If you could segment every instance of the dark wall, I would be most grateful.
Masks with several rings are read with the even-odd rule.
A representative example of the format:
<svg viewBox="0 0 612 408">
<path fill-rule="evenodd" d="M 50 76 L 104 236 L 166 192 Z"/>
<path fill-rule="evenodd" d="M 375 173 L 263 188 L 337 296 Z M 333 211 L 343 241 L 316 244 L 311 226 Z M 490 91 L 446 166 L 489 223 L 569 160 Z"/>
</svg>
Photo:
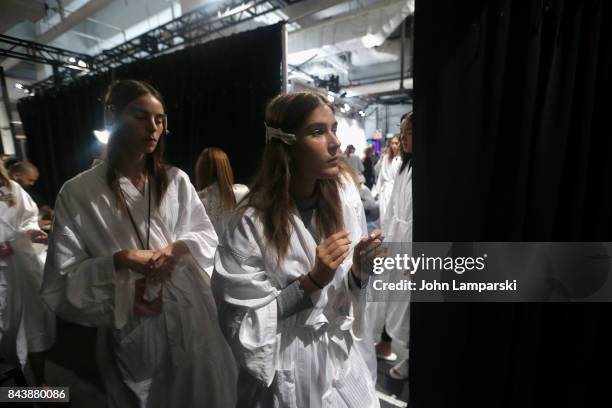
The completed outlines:
<svg viewBox="0 0 612 408">
<path fill-rule="evenodd" d="M 96 76 L 84 78 L 64 86 L 20 100 L 18 107 L 28 141 L 29 159 L 42 170 L 37 189 L 47 201 L 52 204 L 63 182 L 89 167 L 101 148 L 92 132 L 103 127 L 103 109 L 100 100 L 112 79 L 129 78 L 145 80 L 154 85 L 163 95 L 167 105 L 170 132 L 166 152 L 167 161 L 181 168 L 193 176 L 192 171 L 198 154 L 206 146 L 218 146 L 227 152 L 234 168 L 237 182 L 248 182 L 256 167 L 264 145 L 264 104 L 281 90 L 281 26 L 276 25 L 234 35 L 148 60 L 139 61 Z"/>
<path fill-rule="evenodd" d="M 612 93 L 612 3 L 603 1 L 536 0 L 527 2 L 504 0 L 416 0 L 415 24 L 414 241 L 612 241 L 612 149 L 607 98 Z M 410 402 L 412 407 L 475 407 L 612 406 L 612 395 L 609 390 L 612 335 L 609 322 L 612 311 L 610 304 L 414 304 L 412 310 L 410 349 Z"/>
</svg>

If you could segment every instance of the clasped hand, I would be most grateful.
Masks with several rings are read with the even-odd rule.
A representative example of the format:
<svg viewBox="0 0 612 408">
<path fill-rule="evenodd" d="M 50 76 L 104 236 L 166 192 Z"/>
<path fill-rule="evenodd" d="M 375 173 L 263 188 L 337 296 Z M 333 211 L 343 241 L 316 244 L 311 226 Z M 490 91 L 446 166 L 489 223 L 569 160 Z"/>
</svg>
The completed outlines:
<svg viewBox="0 0 612 408">
<path fill-rule="evenodd" d="M 114 255 L 115 266 L 119 269 L 128 268 L 153 280 L 163 281 L 169 279 L 180 256 L 186 252 L 186 247 L 182 242 L 178 241 L 166 247 L 156 250 L 147 250 L 133 249 L 120 251 Z"/>
</svg>

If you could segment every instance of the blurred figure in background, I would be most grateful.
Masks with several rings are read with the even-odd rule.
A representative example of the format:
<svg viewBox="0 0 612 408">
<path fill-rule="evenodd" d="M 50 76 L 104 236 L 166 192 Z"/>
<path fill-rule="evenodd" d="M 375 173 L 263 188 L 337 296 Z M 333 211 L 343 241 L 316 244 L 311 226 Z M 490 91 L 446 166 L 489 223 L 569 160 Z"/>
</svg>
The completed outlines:
<svg viewBox="0 0 612 408">
<path fill-rule="evenodd" d="M 364 151 L 365 157 L 363 161 L 363 174 L 365 179 L 364 184 L 371 190 L 376 180 L 375 177 L 374 167 L 373 150 L 371 146 L 368 146 Z"/>
<path fill-rule="evenodd" d="M 380 160 L 381 166 L 376 185 L 375 184 L 372 194 L 377 198 L 379 203 L 380 217 L 381 223 L 384 218 L 386 209 L 390 199 L 393 188 L 394 181 L 397 175 L 402 162 L 400 152 L 400 146 L 399 135 L 395 135 L 389 142 L 385 153 Z"/>
<path fill-rule="evenodd" d="M 20 365 L 22 369 L 29 360 L 36 386 L 46 385 L 45 374 L 45 351 L 51 348 L 55 340 L 55 317 L 39 295 L 42 280 L 43 264 L 34 251 L 32 243 L 47 244 L 47 235 L 38 227 L 38 208 L 26 191 L 17 183 L 11 180 L 4 166 L 0 162 L 0 358 L 14 365 Z"/>
<path fill-rule="evenodd" d="M 234 178 L 229 159 L 226 154 L 221 148 L 211 147 L 203 150 L 197 160 L 195 168 L 196 176 L 196 187 L 199 196 L 214 227 L 218 237 L 222 237 L 227 219 L 238 203 L 249 191 L 247 186 L 240 184 L 234 184 Z"/>
<path fill-rule="evenodd" d="M 34 164 L 28 161 L 13 162 L 13 164 L 7 168 L 11 179 L 17 182 L 32 198 L 38 206 L 40 213 L 39 227 L 44 228 L 49 227 L 52 221 L 53 210 L 33 189 L 39 178 L 39 170 Z"/>
<path fill-rule="evenodd" d="M 347 160 L 353 171 L 360 181 L 361 182 L 363 178 L 364 167 L 360 157 L 355 154 L 356 148 L 352 145 L 348 145 L 345 152 Z"/>
</svg>

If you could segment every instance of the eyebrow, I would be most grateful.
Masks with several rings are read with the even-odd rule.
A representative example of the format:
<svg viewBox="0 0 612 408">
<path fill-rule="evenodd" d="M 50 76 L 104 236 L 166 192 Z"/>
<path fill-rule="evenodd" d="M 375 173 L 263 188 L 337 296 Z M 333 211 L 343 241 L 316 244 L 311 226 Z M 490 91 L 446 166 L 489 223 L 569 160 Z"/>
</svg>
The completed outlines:
<svg viewBox="0 0 612 408">
<path fill-rule="evenodd" d="M 167 114 L 163 113 L 152 113 L 144 109 L 136 107 L 132 107 L 129 109 L 138 113 L 149 114 L 151 114 L 150 113 L 155 115 L 156 116 L 164 116 Z"/>
<path fill-rule="evenodd" d="M 312 127 L 327 127 L 327 123 L 319 122 L 315 122 L 317 123 L 313 123 L 306 126 L 306 129 L 308 129 Z M 334 122 L 332 125 L 332 127 L 334 127 L 338 125 L 338 122 Z"/>
</svg>

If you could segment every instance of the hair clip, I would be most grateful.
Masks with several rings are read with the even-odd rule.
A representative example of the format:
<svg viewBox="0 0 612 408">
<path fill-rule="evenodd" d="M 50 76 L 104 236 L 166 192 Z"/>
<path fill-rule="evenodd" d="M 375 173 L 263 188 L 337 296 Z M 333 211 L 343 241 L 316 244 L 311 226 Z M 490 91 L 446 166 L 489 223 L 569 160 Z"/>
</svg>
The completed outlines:
<svg viewBox="0 0 612 408">
<path fill-rule="evenodd" d="M 266 127 L 266 144 L 270 143 L 273 138 L 276 138 L 288 145 L 292 145 L 297 139 L 294 134 L 286 133 L 279 129 L 271 127 L 264 123 Z"/>
</svg>

